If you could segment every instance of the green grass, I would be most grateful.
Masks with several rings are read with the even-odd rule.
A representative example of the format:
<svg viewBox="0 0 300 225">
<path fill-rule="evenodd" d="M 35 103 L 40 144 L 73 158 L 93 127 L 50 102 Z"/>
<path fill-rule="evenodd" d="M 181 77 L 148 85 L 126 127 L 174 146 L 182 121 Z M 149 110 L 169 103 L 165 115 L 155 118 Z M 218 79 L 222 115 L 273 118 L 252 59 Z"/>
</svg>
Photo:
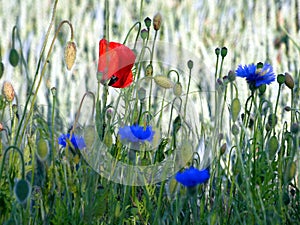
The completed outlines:
<svg viewBox="0 0 300 225">
<path fill-rule="evenodd" d="M 0 60 L 4 66 L 4 72 L 0 82 L 11 81 L 15 92 L 14 102 L 7 101 L 3 92 L 0 101 L 0 121 L 3 128 L 0 135 L 0 223 L 8 224 L 296 224 L 300 222 L 299 163 L 300 135 L 299 90 L 299 56 L 298 35 L 300 27 L 297 1 L 282 3 L 275 1 L 268 2 L 216 1 L 104 1 L 79 1 L 61 0 L 53 7 L 55 1 L 0 1 Z M 115 42 L 123 43 L 128 34 L 126 45 L 132 49 L 136 44 L 137 59 L 133 71 L 135 80 L 129 88 L 117 89 L 100 84 L 97 79 L 98 49 L 99 40 L 104 36 Z M 282 84 L 276 81 L 266 87 L 266 91 L 258 90 L 252 93 L 244 79 L 239 78 L 229 81 L 225 76 L 236 69 L 239 64 L 247 64 L 267 61 L 273 66 L 278 80 L 283 79 Z M 118 128 L 135 123 L 151 125 L 156 132 L 152 142 L 137 147 L 123 142 L 118 135 Z M 209 168 L 211 177 L 208 182 L 192 188 L 185 188 L 174 179 L 174 174 L 179 170 L 192 164 L 200 169 Z M 64 49 L 71 36 L 70 28 L 66 22 L 55 36 L 62 20 L 69 20 L 74 30 L 74 40 L 77 46 L 76 61 L 71 71 L 67 71 L 64 59 Z M 129 31 L 136 22 L 140 22 L 141 29 L 145 29 L 144 18 L 152 18 L 158 11 L 162 16 L 162 25 L 156 36 L 152 26 L 149 32 L 149 40 L 144 42 L 139 35 L 138 26 Z M 84 137 L 88 147 L 81 150 L 59 145 L 57 140 L 60 135 L 71 131 Z M 156 79 L 158 75 L 163 75 L 167 82 L 175 83 L 179 80 L 183 91 L 177 98 L 172 89 L 164 89 Z M 20 59 L 14 68 L 8 56 L 12 48 L 16 49 Z M 228 54 L 217 61 L 216 48 L 228 47 Z M 153 67 L 153 79 L 145 79 L 146 67 L 150 63 Z M 290 73 L 295 85 L 290 89 L 286 83 L 285 71 Z M 146 98 L 141 100 L 140 88 L 145 88 Z M 193 68 L 187 65 L 189 60 L 193 60 Z M 149 47 L 143 52 L 144 45 Z M 28 197 L 26 189 L 30 188 Z"/>
</svg>

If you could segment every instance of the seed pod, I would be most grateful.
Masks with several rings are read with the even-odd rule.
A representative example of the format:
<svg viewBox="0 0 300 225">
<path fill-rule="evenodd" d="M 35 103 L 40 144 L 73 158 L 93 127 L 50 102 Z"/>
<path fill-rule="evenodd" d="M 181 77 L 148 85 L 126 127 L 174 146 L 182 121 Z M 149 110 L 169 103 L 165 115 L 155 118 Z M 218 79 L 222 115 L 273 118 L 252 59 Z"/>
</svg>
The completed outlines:
<svg viewBox="0 0 300 225">
<path fill-rule="evenodd" d="M 173 92 L 176 97 L 180 97 L 182 93 L 182 86 L 180 82 L 179 82 L 175 83 L 175 84 L 173 88 Z"/>
<path fill-rule="evenodd" d="M 3 84 L 2 91 L 3 94 L 6 100 L 6 101 L 11 102 L 13 101 L 15 94 L 14 89 L 11 83 L 7 81 L 6 80 Z"/>
<path fill-rule="evenodd" d="M 12 66 L 15 67 L 18 65 L 19 59 L 19 55 L 16 49 L 12 48 L 9 55 L 9 61 Z"/>
<path fill-rule="evenodd" d="M 23 179 L 21 179 L 17 181 L 14 188 L 14 192 L 16 196 L 17 199 L 21 204 L 25 202 L 30 195 L 31 190 L 30 185 L 28 181 Z"/>
<path fill-rule="evenodd" d="M 156 29 L 156 31 L 160 29 L 161 24 L 162 20 L 162 17 L 160 13 L 158 13 L 154 16 L 153 21 L 153 26 L 155 31 Z"/>
<path fill-rule="evenodd" d="M 148 36 L 148 30 L 144 29 L 141 31 L 141 37 L 144 41 Z"/>
<path fill-rule="evenodd" d="M 151 19 L 148 17 L 144 19 L 144 22 L 148 30 L 150 28 L 151 24 Z"/>
<path fill-rule="evenodd" d="M 233 124 L 231 130 L 232 134 L 234 135 L 238 135 L 239 133 L 239 127 L 235 124 Z"/>
<path fill-rule="evenodd" d="M 226 57 L 227 53 L 227 51 L 228 51 L 226 47 L 222 47 L 221 50 L 221 56 L 222 58 Z"/>
<path fill-rule="evenodd" d="M 288 73 L 286 71 L 285 76 L 285 83 L 288 88 L 292 90 L 294 87 L 294 80 L 292 76 Z"/>
<path fill-rule="evenodd" d="M 284 180 L 286 184 L 291 181 L 294 177 L 296 173 L 297 168 L 295 167 L 297 167 L 295 162 L 292 162 L 288 163 L 288 164 L 286 168 L 284 176 Z"/>
<path fill-rule="evenodd" d="M 138 94 L 138 98 L 140 101 L 144 101 L 146 97 L 146 91 L 142 86 L 140 89 L 139 87 Z"/>
<path fill-rule="evenodd" d="M 235 122 L 237 120 L 239 113 L 241 109 L 241 105 L 239 100 L 238 98 L 234 98 L 232 101 L 231 106 L 231 112 L 232 120 Z"/>
<path fill-rule="evenodd" d="M 225 144 L 224 142 L 220 149 L 221 156 L 222 155 L 225 153 L 227 146 L 226 142 Z"/>
<path fill-rule="evenodd" d="M 155 80 L 156 84 L 163 88 L 168 89 L 172 88 L 174 85 L 172 81 L 168 78 L 166 76 L 158 75 L 154 77 L 154 82 Z"/>
<path fill-rule="evenodd" d="M 277 77 L 277 81 L 281 86 L 281 84 L 285 83 L 285 76 L 283 74 L 279 74 Z"/>
<path fill-rule="evenodd" d="M 193 61 L 192 60 L 188 60 L 187 65 L 190 70 L 193 68 Z"/>
<path fill-rule="evenodd" d="M 68 70 L 72 70 L 71 69 L 73 66 L 76 58 L 76 54 L 77 48 L 76 50 L 76 45 L 73 41 L 69 41 L 66 46 L 65 48 L 64 57 L 66 65 Z"/>
</svg>

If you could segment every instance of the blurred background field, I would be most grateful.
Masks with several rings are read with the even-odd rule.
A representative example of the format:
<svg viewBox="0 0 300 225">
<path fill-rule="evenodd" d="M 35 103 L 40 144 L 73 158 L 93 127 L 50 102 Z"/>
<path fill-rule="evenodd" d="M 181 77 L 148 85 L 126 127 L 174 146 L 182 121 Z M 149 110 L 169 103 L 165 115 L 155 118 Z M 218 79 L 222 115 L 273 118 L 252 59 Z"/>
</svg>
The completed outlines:
<svg viewBox="0 0 300 225">
<path fill-rule="evenodd" d="M 176 57 L 172 59 L 172 66 L 186 70 L 186 63 L 190 56 L 194 61 L 196 67 L 193 71 L 194 86 L 199 83 L 210 91 L 214 91 L 214 85 L 212 79 L 214 74 L 216 57 L 214 51 L 216 47 L 228 47 L 228 53 L 223 66 L 223 75 L 227 75 L 228 70 L 234 70 L 240 64 L 256 63 L 260 61 L 269 62 L 273 65 L 275 73 L 289 72 L 293 74 L 297 73 L 299 52 L 279 27 L 283 25 L 293 39 L 298 42 L 300 25 L 299 12 L 299 2 L 291 0 L 287 1 L 199 1 L 193 0 L 179 1 L 130 1 L 110 1 L 109 40 L 119 42 L 123 42 L 128 31 L 134 23 L 147 17 L 152 18 L 155 13 L 160 12 L 163 17 L 163 25 L 158 40 L 165 44 L 165 56 L 174 48 Z M 71 73 L 66 70 L 63 60 L 63 51 L 66 43 L 70 38 L 69 29 L 65 26 L 60 33 L 59 38 L 56 42 L 42 90 L 37 102 L 42 105 L 47 105 L 49 101 L 49 88 L 56 86 L 58 95 L 60 110 L 70 117 L 75 114 L 76 105 L 86 89 L 95 91 L 98 54 L 98 42 L 104 35 L 104 1 L 77 1 L 59 0 L 57 9 L 56 27 L 61 20 L 68 19 L 74 26 L 74 39 L 78 48 L 78 52 L 75 66 Z M 0 15 L 1 45 L 1 54 L 6 67 L 3 79 L 11 81 L 16 89 L 21 103 L 26 97 L 26 76 L 33 78 L 42 43 L 50 18 L 52 7 L 52 1 L 1 1 Z M 8 62 L 8 56 L 12 43 L 12 27 L 17 25 L 21 40 L 22 47 L 19 41 L 15 42 L 16 50 L 22 48 L 23 55 L 28 64 L 29 71 L 24 71 L 24 67 L 13 68 Z M 275 97 L 276 90 L 275 83 L 271 87 L 271 95 Z M 133 43 L 136 34 L 131 34 L 127 43 Z M 240 81 L 240 86 L 246 91 L 246 83 Z M 164 61 L 164 57 L 158 56 L 156 60 Z M 164 44 L 159 45 L 162 49 Z M 63 112 L 68 109 L 69 113 Z M 150 39 L 154 36 L 152 32 Z"/>
</svg>

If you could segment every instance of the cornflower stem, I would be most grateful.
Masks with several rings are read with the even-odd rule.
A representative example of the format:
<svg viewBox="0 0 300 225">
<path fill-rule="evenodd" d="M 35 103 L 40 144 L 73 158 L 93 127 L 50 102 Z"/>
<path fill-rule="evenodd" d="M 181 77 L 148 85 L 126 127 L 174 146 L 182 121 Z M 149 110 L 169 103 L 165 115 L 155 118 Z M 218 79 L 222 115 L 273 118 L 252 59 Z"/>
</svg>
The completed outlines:
<svg viewBox="0 0 300 225">
<path fill-rule="evenodd" d="M 10 149 L 11 150 L 15 150 L 19 153 L 21 161 L 22 173 L 22 179 L 26 178 L 25 177 L 25 166 L 23 154 L 22 151 L 16 146 L 12 145 L 8 147 L 4 152 L 1 165 L 0 172 L 0 181 L 2 177 L 2 174 L 5 162 L 6 156 Z"/>
<path fill-rule="evenodd" d="M 43 44 L 38 62 L 37 68 L 35 74 L 34 79 L 29 92 L 29 96 L 26 100 L 24 111 L 21 118 L 16 134 L 15 142 L 15 146 L 17 144 L 19 135 L 22 125 L 23 121 L 24 121 L 27 109 L 30 99 L 30 97 L 33 91 L 33 89 L 37 80 L 37 78 L 40 68 L 42 60 L 42 57 L 45 51 L 46 46 L 48 41 L 51 30 L 54 23 L 56 13 L 56 9 L 58 1 L 59 0 L 56 0 L 53 7 L 51 20 L 46 35 L 45 40 Z"/>
<path fill-rule="evenodd" d="M 59 32 L 64 24 L 68 24 L 71 30 L 71 39 L 73 39 L 73 29 L 71 23 L 67 20 L 63 20 L 59 25 L 53 38 L 47 55 L 45 60 L 45 64 L 43 66 L 39 80 L 33 97 L 28 115 L 25 120 L 23 129 L 21 133 L 21 136 L 23 136 L 25 132 L 26 128 L 30 118 L 33 111 L 34 105 L 37 97 L 38 91 L 42 82 L 42 80 L 46 71 L 47 65 L 54 46 L 54 43 L 57 38 Z M 20 144 L 19 142 L 18 144 Z"/>
</svg>

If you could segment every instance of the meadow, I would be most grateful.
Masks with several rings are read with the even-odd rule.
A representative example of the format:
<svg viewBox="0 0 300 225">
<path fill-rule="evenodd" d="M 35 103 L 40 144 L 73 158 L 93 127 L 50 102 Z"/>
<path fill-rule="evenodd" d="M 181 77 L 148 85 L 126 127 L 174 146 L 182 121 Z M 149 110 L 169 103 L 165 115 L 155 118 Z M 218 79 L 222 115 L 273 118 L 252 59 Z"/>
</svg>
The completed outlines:
<svg viewBox="0 0 300 225">
<path fill-rule="evenodd" d="M 300 9 L 298 0 L 278 1 L 218 1 L 174 0 L 170 1 L 96 0 L 0 1 L 0 86 L 0 224 L 300 224 L 300 195 L 299 191 L 300 167 L 300 146 L 299 53 Z"/>
</svg>

